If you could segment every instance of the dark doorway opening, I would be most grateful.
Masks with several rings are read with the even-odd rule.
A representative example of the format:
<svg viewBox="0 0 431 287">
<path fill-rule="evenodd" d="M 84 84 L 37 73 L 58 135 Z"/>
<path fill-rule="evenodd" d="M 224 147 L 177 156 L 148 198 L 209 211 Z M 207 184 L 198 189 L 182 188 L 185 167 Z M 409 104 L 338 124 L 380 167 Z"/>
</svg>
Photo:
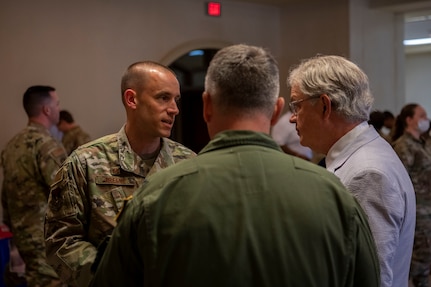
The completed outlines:
<svg viewBox="0 0 431 287">
<path fill-rule="evenodd" d="M 209 142 L 209 138 L 207 128 L 202 115 L 202 94 L 204 90 L 204 84 L 206 72 L 210 62 L 213 57 L 218 50 L 216 49 L 195 49 L 183 55 L 168 66 L 176 73 L 180 83 L 181 89 L 181 100 L 179 103 L 180 114 L 176 117 L 175 123 L 171 135 L 172 139 L 183 144 L 197 153 Z"/>
</svg>

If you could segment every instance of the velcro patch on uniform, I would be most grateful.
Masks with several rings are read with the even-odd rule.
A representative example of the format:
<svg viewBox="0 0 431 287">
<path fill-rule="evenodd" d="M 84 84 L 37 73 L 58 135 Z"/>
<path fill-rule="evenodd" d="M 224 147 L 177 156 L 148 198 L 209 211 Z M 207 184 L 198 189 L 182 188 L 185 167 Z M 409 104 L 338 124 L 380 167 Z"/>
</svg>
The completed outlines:
<svg viewBox="0 0 431 287">
<path fill-rule="evenodd" d="M 121 172 L 121 168 L 117 166 L 118 167 L 111 167 L 111 174 L 115 175 L 119 175 Z"/>
<path fill-rule="evenodd" d="M 105 185 L 115 185 L 134 186 L 135 184 L 135 179 L 132 177 L 124 177 L 106 176 L 96 176 L 95 180 L 96 184 Z"/>
</svg>

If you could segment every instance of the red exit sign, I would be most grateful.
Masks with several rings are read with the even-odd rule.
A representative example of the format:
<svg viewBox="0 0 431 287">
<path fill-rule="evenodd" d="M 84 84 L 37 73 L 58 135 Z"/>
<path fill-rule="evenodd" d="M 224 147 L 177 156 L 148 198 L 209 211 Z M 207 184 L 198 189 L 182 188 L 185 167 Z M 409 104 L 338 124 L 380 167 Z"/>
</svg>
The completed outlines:
<svg viewBox="0 0 431 287">
<path fill-rule="evenodd" d="M 215 17 L 220 17 L 221 15 L 221 3 L 217 2 L 207 2 L 207 15 Z"/>
</svg>

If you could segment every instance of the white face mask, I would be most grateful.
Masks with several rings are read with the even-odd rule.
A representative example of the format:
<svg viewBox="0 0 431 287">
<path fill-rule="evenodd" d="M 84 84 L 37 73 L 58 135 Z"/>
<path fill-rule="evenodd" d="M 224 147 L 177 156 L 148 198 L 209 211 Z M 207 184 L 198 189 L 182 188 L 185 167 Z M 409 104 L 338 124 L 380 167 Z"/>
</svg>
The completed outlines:
<svg viewBox="0 0 431 287">
<path fill-rule="evenodd" d="M 389 135 L 391 131 L 390 129 L 384 126 L 383 126 L 381 130 L 384 135 Z"/>
<path fill-rule="evenodd" d="M 424 132 L 428 131 L 429 127 L 430 127 L 430 123 L 429 120 L 425 119 L 421 119 L 420 121 L 419 119 L 418 125 L 418 129 L 420 133 L 424 133 Z"/>
</svg>

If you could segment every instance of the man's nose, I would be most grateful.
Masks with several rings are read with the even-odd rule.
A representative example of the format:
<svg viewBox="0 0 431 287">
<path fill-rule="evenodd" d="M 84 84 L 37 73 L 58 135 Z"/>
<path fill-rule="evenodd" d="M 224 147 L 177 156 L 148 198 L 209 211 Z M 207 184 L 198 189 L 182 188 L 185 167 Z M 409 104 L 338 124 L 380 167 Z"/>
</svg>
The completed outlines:
<svg viewBox="0 0 431 287">
<path fill-rule="evenodd" d="M 177 101 L 173 100 L 170 104 L 168 108 L 168 113 L 176 115 L 179 114 L 179 110 L 178 106 Z"/>
</svg>

